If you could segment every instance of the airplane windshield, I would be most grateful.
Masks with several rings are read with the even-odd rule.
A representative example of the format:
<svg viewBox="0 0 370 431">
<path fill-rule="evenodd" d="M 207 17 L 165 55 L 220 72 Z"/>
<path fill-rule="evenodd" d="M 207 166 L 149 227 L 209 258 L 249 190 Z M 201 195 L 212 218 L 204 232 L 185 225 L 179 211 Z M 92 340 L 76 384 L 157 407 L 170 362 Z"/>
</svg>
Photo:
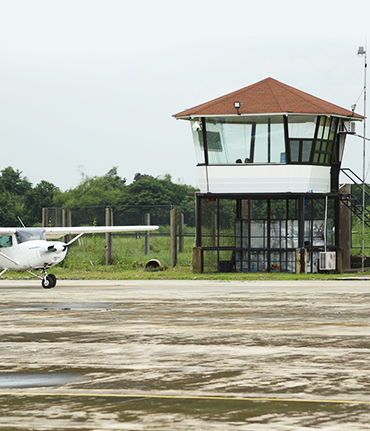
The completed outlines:
<svg viewBox="0 0 370 431">
<path fill-rule="evenodd" d="M 41 240 L 45 240 L 44 234 L 44 230 L 42 229 L 23 229 L 17 231 L 17 239 L 18 243 L 27 242 L 25 241 Z"/>
<path fill-rule="evenodd" d="M 4 236 L 0 237 L 0 248 L 2 248 L 11 247 L 13 244 L 12 240 L 12 236 Z"/>
</svg>

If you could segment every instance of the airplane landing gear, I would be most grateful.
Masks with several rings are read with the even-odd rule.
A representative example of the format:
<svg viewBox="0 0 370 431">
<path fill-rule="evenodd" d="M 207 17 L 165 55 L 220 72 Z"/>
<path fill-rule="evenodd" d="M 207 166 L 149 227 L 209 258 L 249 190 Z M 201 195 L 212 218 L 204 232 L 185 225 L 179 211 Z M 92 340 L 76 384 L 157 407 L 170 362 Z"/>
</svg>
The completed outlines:
<svg viewBox="0 0 370 431">
<path fill-rule="evenodd" d="M 43 277 L 36 274 L 31 271 L 27 270 L 27 272 L 34 276 L 38 278 L 42 281 L 42 287 L 46 289 L 49 289 L 55 287 L 57 280 L 56 276 L 53 274 L 48 274 L 46 268 L 41 269 L 41 270 L 44 275 Z"/>
<path fill-rule="evenodd" d="M 56 278 L 54 274 L 45 274 L 44 278 L 42 280 L 42 287 L 46 289 L 52 288 L 55 287 L 56 283 Z"/>
</svg>

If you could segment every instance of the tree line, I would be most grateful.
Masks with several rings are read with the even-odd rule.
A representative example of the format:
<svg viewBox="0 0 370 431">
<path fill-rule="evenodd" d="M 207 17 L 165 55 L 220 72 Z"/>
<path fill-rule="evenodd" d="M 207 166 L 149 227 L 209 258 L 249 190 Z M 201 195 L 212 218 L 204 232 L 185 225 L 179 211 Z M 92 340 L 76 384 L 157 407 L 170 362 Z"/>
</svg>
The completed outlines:
<svg viewBox="0 0 370 431">
<path fill-rule="evenodd" d="M 173 182 L 169 174 L 157 178 L 147 174 L 136 173 L 132 184 L 126 184 L 126 179 L 119 176 L 117 172 L 117 167 L 112 167 L 105 175 L 92 177 L 83 175 L 79 184 L 75 187 L 63 192 L 55 185 L 47 181 L 43 180 L 35 186 L 19 171 L 9 166 L 0 171 L 0 226 L 7 227 L 20 225 L 17 217 L 20 217 L 26 226 L 40 226 L 42 221 L 42 208 L 102 207 L 109 206 L 121 208 L 139 206 L 176 206 L 179 211 L 186 213 L 194 213 L 194 193 L 198 190 L 192 186 Z M 137 220 L 136 224 L 142 223 L 141 219 Z"/>
</svg>

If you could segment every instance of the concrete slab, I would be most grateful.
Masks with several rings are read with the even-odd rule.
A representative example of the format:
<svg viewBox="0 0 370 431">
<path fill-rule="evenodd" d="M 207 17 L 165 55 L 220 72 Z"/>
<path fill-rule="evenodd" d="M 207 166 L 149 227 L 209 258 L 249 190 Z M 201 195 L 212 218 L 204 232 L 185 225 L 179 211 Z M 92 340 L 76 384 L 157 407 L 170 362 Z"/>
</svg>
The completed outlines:
<svg viewBox="0 0 370 431">
<path fill-rule="evenodd" d="M 370 281 L 358 279 L 335 281 L 199 281 L 131 281 L 59 280 L 56 288 L 44 291 L 37 280 L 18 281 L 0 280 L 0 426 L 35 430 L 54 429 L 207 430 L 211 429 L 266 430 L 297 430 L 310 428 L 330 430 L 370 429 L 370 350 Z"/>
</svg>

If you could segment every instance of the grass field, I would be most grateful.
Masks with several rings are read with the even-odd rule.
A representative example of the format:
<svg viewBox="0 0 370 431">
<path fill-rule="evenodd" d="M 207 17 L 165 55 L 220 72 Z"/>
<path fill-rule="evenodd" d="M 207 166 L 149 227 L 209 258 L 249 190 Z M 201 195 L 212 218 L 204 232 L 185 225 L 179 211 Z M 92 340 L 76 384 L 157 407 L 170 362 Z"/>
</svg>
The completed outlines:
<svg viewBox="0 0 370 431">
<path fill-rule="evenodd" d="M 105 265 L 105 235 L 95 235 L 83 237 L 71 247 L 67 257 L 61 264 L 52 268 L 51 272 L 59 278 L 72 279 L 177 279 L 189 280 L 193 279 L 206 280 L 291 280 L 314 279 L 331 279 L 341 277 L 353 276 L 355 274 L 302 274 L 257 272 L 259 273 L 216 273 L 194 274 L 191 267 L 191 256 L 194 243 L 194 236 L 185 237 L 184 246 L 184 253 L 178 253 L 178 264 L 175 268 L 171 268 L 170 247 L 170 237 L 152 235 L 150 241 L 150 254 L 146 255 L 144 251 L 145 239 L 144 235 L 137 236 L 113 236 L 113 264 L 108 266 Z M 159 271 L 145 271 L 145 265 L 151 259 L 158 259 L 161 263 L 163 269 Z M 28 273 L 10 271 L 4 274 L 3 278 L 28 278 L 32 276 Z M 363 274 L 370 277 L 370 271 Z"/>
</svg>

